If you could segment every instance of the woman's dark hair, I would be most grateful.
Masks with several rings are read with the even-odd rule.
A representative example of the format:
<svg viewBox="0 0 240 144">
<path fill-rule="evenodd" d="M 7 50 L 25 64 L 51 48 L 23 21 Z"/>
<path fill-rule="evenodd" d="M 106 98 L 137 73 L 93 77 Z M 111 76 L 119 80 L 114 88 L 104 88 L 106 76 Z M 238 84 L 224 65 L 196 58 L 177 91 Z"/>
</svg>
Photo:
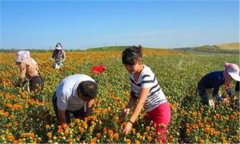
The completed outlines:
<svg viewBox="0 0 240 144">
<path fill-rule="evenodd" d="M 133 65 L 135 64 L 135 60 L 139 58 L 142 58 L 142 46 L 140 45 L 138 46 L 131 46 L 126 48 L 122 53 L 122 63 L 125 65 Z"/>
<path fill-rule="evenodd" d="M 96 83 L 92 81 L 84 81 L 82 82 L 78 85 L 77 92 L 82 94 L 83 96 L 84 97 L 88 99 L 92 99 L 96 98 L 98 91 L 98 87 Z"/>
</svg>

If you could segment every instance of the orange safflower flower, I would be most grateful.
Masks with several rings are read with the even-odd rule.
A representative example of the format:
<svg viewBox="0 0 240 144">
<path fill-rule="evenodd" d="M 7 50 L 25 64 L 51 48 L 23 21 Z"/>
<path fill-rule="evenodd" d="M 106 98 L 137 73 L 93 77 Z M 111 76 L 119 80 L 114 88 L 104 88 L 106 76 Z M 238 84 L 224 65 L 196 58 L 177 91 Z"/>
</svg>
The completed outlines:
<svg viewBox="0 0 240 144">
<path fill-rule="evenodd" d="M 113 130 L 109 130 L 108 133 L 109 135 L 113 135 Z"/>
<path fill-rule="evenodd" d="M 74 141 L 74 139 L 73 138 L 69 138 L 68 141 L 69 143 L 73 143 Z"/>
<path fill-rule="evenodd" d="M 63 132 L 63 129 L 59 129 L 58 128 L 57 133 L 59 133 Z"/>
<path fill-rule="evenodd" d="M 151 136 L 147 136 L 147 138 L 148 142 L 152 142 L 153 138 Z"/>
<path fill-rule="evenodd" d="M 65 136 L 69 136 L 70 133 L 68 129 L 66 129 L 64 133 L 65 133 Z"/>
<path fill-rule="evenodd" d="M 91 139 L 91 144 L 96 144 L 96 139 L 92 138 L 94 139 Z"/>
<path fill-rule="evenodd" d="M 79 128 L 80 132 L 83 134 L 85 132 L 84 128 L 80 127 Z"/>
<path fill-rule="evenodd" d="M 234 114 L 230 115 L 230 119 L 233 120 L 234 119 L 234 115 L 232 115 Z"/>
<path fill-rule="evenodd" d="M 188 123 L 186 123 L 186 127 L 189 128 L 190 126 L 190 124 Z"/>
<path fill-rule="evenodd" d="M 224 143 L 226 143 L 226 138 L 225 137 L 221 137 L 221 141 Z"/>
<path fill-rule="evenodd" d="M 72 122 L 68 125 L 70 125 L 70 127 L 74 127 L 75 123 Z"/>
<path fill-rule="evenodd" d="M 200 123 L 198 124 L 200 128 L 203 128 L 204 127 L 203 123 Z"/>
<path fill-rule="evenodd" d="M 83 122 L 83 127 L 86 128 L 88 127 L 88 125 L 86 121 Z"/>
<path fill-rule="evenodd" d="M 12 114 L 10 116 L 11 121 L 13 119 L 14 119 L 15 116 Z"/>
<path fill-rule="evenodd" d="M 13 105 L 14 109 L 17 109 L 21 107 L 21 105 L 19 104 L 15 104 Z"/>
<path fill-rule="evenodd" d="M 196 129 L 197 127 L 196 123 L 195 125 L 194 123 L 192 126 L 193 129 Z"/>
<path fill-rule="evenodd" d="M 96 116 L 92 116 L 92 119 L 95 120 L 98 118 Z"/>
<path fill-rule="evenodd" d="M 96 136 L 98 138 L 102 137 L 101 136 L 101 133 L 97 133 Z"/>
<path fill-rule="evenodd" d="M 171 142 L 169 143 L 173 142 L 174 138 L 172 135 L 168 137 L 168 142 Z"/>
<path fill-rule="evenodd" d="M 131 139 L 127 139 L 124 141 L 128 144 L 132 143 L 131 142 Z"/>
<path fill-rule="evenodd" d="M 10 113 L 7 112 L 3 113 L 4 118 L 5 117 L 8 117 L 10 115 L 8 114 Z"/>
<path fill-rule="evenodd" d="M 192 114 L 194 118 L 197 116 L 197 112 L 193 112 Z"/>
<path fill-rule="evenodd" d="M 205 143 L 205 141 L 201 139 L 199 139 L 199 143 Z"/>
<path fill-rule="evenodd" d="M 119 139 L 119 135 L 120 134 L 116 133 L 113 135 L 113 139 L 118 140 Z"/>
<path fill-rule="evenodd" d="M 11 135 L 10 135 L 6 137 L 8 138 L 7 139 L 11 141 L 15 140 L 15 137 Z"/>
<path fill-rule="evenodd" d="M 52 133 L 50 132 L 49 133 L 48 131 L 47 136 L 50 140 L 52 137 Z"/>
<path fill-rule="evenodd" d="M 5 127 L 8 128 L 12 125 L 9 123 L 8 124 L 7 123 Z"/>
<path fill-rule="evenodd" d="M 103 131 L 106 135 L 107 131 L 107 128 L 105 127 L 104 126 Z"/>
<path fill-rule="evenodd" d="M 204 131 L 204 132 L 209 133 L 210 132 L 209 128 L 205 128 Z"/>
<path fill-rule="evenodd" d="M 11 109 L 13 108 L 13 105 L 9 103 L 7 103 L 6 106 L 7 107 Z"/>
<path fill-rule="evenodd" d="M 152 128 L 150 126 L 146 126 L 146 131 L 148 131 Z"/>
<path fill-rule="evenodd" d="M 139 140 L 135 140 L 135 144 L 140 144 L 141 142 Z"/>
<path fill-rule="evenodd" d="M 45 127 L 46 129 L 50 129 L 50 125 L 47 124 Z"/>
<path fill-rule="evenodd" d="M 64 124 L 61 126 L 65 129 L 69 128 L 70 127 L 66 124 Z"/>
<path fill-rule="evenodd" d="M 57 129 L 62 129 L 62 126 L 60 125 L 56 126 L 59 128 Z"/>
</svg>

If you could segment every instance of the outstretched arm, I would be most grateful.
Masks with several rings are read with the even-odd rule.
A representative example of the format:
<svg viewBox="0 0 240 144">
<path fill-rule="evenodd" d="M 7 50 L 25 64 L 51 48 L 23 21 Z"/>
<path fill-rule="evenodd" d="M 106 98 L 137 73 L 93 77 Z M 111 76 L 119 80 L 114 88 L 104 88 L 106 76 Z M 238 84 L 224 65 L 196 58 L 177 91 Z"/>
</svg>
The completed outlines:
<svg viewBox="0 0 240 144">
<path fill-rule="evenodd" d="M 63 51 L 63 59 L 60 61 L 64 62 L 66 59 L 66 54 L 64 50 Z"/>
<path fill-rule="evenodd" d="M 23 63 L 21 63 L 19 67 L 20 68 L 20 72 L 19 76 L 18 81 L 16 84 L 16 86 L 17 86 L 21 85 L 24 80 L 26 72 L 26 65 Z"/>
<path fill-rule="evenodd" d="M 148 94 L 150 89 L 148 88 L 142 88 L 140 95 L 140 97 L 134 110 L 133 113 L 130 118 L 129 122 L 127 122 L 125 127 L 123 131 L 124 134 L 128 134 L 132 128 L 133 123 L 135 122 L 139 115 L 144 105 Z"/>
<path fill-rule="evenodd" d="M 65 115 L 65 112 L 67 111 L 58 109 L 58 116 L 60 125 L 63 125 L 67 123 Z"/>
</svg>

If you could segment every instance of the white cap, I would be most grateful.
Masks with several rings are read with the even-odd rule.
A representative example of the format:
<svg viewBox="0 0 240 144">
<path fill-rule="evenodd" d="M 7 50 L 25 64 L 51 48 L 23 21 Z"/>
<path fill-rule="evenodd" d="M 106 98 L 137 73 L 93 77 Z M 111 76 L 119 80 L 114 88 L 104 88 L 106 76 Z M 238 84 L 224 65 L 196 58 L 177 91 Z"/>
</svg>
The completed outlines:
<svg viewBox="0 0 240 144">
<path fill-rule="evenodd" d="M 239 70 L 239 69 L 238 65 L 234 64 L 230 64 L 226 69 L 228 73 L 234 80 L 239 81 L 240 81 Z"/>
</svg>

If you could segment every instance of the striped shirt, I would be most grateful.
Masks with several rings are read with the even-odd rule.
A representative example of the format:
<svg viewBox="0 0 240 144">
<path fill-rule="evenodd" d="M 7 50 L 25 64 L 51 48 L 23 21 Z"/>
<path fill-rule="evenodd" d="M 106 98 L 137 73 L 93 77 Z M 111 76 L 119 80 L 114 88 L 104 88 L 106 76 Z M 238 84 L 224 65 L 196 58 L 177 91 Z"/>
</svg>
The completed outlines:
<svg viewBox="0 0 240 144">
<path fill-rule="evenodd" d="M 136 98 L 139 98 L 140 94 L 142 88 L 149 88 L 150 90 L 145 103 L 144 107 L 146 111 L 147 112 L 148 112 L 154 109 L 160 105 L 161 104 L 167 102 L 167 100 L 164 94 L 159 85 L 155 75 L 152 71 L 148 66 L 144 65 L 144 67 L 137 81 L 134 80 L 134 75 L 132 74 L 130 75 L 131 87 L 131 91 L 132 89 L 131 95 Z"/>
</svg>

